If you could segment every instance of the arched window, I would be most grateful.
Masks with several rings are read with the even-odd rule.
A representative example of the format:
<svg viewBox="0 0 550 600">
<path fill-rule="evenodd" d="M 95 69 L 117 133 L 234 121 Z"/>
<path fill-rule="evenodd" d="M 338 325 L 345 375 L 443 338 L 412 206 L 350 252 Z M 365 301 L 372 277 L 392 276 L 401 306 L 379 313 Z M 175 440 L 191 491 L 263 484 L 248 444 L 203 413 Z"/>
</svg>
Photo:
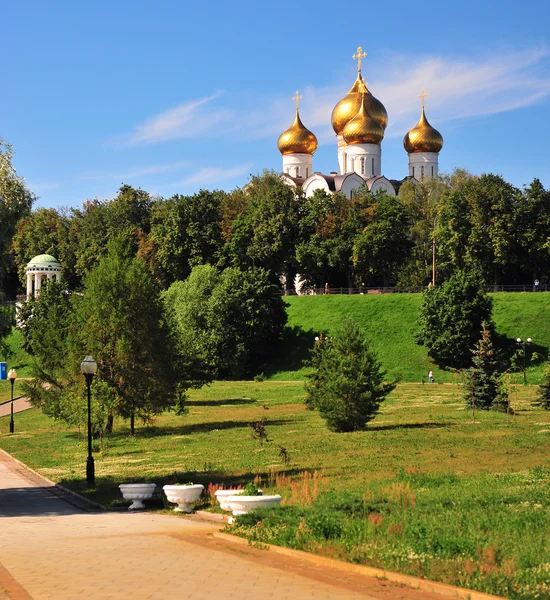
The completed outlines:
<svg viewBox="0 0 550 600">
<path fill-rule="evenodd" d="M 363 156 L 361 159 L 361 175 L 365 175 L 365 159 Z"/>
<path fill-rule="evenodd" d="M 375 172 L 375 160 L 376 159 L 372 158 L 372 176 L 374 176 Z"/>
<path fill-rule="evenodd" d="M 424 166 L 421 166 L 421 179 L 423 179 L 425 174 L 424 171 L 425 171 Z"/>
<path fill-rule="evenodd" d="M 300 170 L 298 166 L 296 168 L 296 177 L 300 177 Z"/>
</svg>

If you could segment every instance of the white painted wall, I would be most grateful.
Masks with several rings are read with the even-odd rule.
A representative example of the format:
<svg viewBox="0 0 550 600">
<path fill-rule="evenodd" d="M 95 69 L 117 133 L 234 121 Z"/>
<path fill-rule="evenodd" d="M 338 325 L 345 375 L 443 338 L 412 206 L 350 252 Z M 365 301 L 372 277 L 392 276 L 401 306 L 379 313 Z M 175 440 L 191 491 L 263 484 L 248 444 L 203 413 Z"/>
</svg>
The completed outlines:
<svg viewBox="0 0 550 600">
<path fill-rule="evenodd" d="M 414 177 L 419 181 L 428 178 L 434 178 L 438 176 L 438 153 L 432 152 L 423 152 L 425 153 L 418 152 L 418 153 L 409 153 L 409 175 Z"/>
<path fill-rule="evenodd" d="M 312 155 L 308 154 L 288 154 L 282 155 L 283 163 L 283 172 L 293 177 L 297 177 L 306 178 L 312 175 L 313 171 L 312 166 Z"/>
</svg>

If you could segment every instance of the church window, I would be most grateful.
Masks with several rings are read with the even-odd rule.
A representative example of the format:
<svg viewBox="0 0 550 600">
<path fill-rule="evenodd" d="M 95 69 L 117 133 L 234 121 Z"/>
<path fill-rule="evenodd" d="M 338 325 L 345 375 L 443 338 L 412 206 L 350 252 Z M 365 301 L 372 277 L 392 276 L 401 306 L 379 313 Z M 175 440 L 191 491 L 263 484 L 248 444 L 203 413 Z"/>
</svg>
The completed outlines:
<svg viewBox="0 0 550 600">
<path fill-rule="evenodd" d="M 299 177 L 300 175 L 300 171 L 299 167 L 296 167 L 296 177 Z"/>
<path fill-rule="evenodd" d="M 305 173 L 306 179 L 307 179 L 309 175 L 308 174 L 308 168 L 306 167 Z"/>
<path fill-rule="evenodd" d="M 421 166 L 421 179 L 425 178 L 424 177 L 424 166 Z"/>
<path fill-rule="evenodd" d="M 365 159 L 363 156 L 361 159 L 361 174 L 364 175 L 365 173 Z"/>
<path fill-rule="evenodd" d="M 372 173 L 373 177 L 375 173 L 375 160 L 376 159 L 372 158 Z"/>
<path fill-rule="evenodd" d="M 431 176 L 434 177 L 434 167 L 432 164 L 431 171 Z"/>
</svg>

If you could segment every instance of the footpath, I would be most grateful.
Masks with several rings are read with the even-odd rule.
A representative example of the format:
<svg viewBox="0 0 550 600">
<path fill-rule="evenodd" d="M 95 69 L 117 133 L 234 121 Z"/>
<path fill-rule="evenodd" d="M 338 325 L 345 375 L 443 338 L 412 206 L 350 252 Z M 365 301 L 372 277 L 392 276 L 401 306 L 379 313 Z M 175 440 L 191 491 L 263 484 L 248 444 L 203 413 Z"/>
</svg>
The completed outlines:
<svg viewBox="0 0 550 600">
<path fill-rule="evenodd" d="M 441 600 L 444 596 L 316 563 L 312 560 L 287 556 L 214 537 L 220 528 L 219 524 L 201 520 L 194 516 L 179 517 L 152 513 L 109 512 L 96 510 L 84 500 L 61 490 L 27 469 L 4 452 L 0 450 L 0 600 L 62 600 L 75 599 L 114 600 L 130 598 L 134 600 L 166 599 L 175 600 L 182 598 L 211 600 L 215 597 L 239 600 L 255 600 L 267 598 L 273 600 L 349 600 L 356 599 L 389 600 Z"/>
</svg>

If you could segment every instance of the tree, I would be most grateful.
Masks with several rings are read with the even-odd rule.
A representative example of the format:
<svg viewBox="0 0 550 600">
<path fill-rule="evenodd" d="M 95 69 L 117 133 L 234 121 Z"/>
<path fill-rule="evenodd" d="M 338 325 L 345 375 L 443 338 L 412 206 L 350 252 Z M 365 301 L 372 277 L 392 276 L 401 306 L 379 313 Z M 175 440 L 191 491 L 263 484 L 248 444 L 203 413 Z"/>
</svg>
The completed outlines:
<svg viewBox="0 0 550 600">
<path fill-rule="evenodd" d="M 458 271 L 440 286 L 429 288 L 423 292 L 419 318 L 420 331 L 416 336 L 416 342 L 427 347 L 429 356 L 441 364 L 459 368 L 468 368 L 471 363 L 471 349 L 477 341 L 484 322 L 491 322 L 492 301 L 484 291 L 479 276 L 465 271 Z"/>
<path fill-rule="evenodd" d="M 129 419 L 133 435 L 135 416 L 146 422 L 152 416 L 173 405 L 182 407 L 187 386 L 181 381 L 183 377 L 178 374 L 178 355 L 173 351 L 174 345 L 169 331 L 164 320 L 160 298 L 146 265 L 138 259 L 131 257 L 125 244 L 110 243 L 108 254 L 84 277 L 85 292 L 79 305 L 80 338 L 83 352 L 93 355 L 98 364 L 98 378 L 114 398 L 116 414 Z"/>
<path fill-rule="evenodd" d="M 398 198 L 389 196 L 384 193 L 378 193 L 374 195 L 368 193 L 368 206 L 365 211 L 365 225 L 361 232 L 355 236 L 353 243 L 353 261 L 355 273 L 355 279 L 359 281 L 373 280 L 385 286 L 389 286 L 391 282 L 395 283 L 398 274 L 398 270 L 405 262 L 410 252 L 412 245 L 410 233 L 409 219 L 406 208 Z"/>
<path fill-rule="evenodd" d="M 539 387 L 535 404 L 537 406 L 550 411 L 550 363 L 549 363 L 544 373 L 544 378 L 543 383 L 539 385 Z"/>
<path fill-rule="evenodd" d="M 272 283 L 266 270 L 257 268 L 242 270 L 230 267 L 220 273 L 210 264 L 194 267 L 187 281 L 174 283 L 164 295 L 167 312 L 177 334 L 178 343 L 185 353 L 201 357 L 213 376 L 235 378 L 252 374 L 275 353 L 287 318 L 279 287 Z"/>
<path fill-rule="evenodd" d="M 508 391 L 502 378 L 502 362 L 492 343 L 489 325 L 484 322 L 481 338 L 472 350 L 472 358 L 473 366 L 465 371 L 464 394 L 466 406 L 485 410 L 495 408 L 506 411 L 508 404 Z"/>
<path fill-rule="evenodd" d="M 74 272 L 76 259 L 73 248 L 69 241 L 69 231 L 71 223 L 71 215 L 53 209 L 40 208 L 19 221 L 11 246 L 20 281 L 26 285 L 26 267 L 29 261 L 34 257 L 41 254 L 49 254 L 57 258 L 63 267 L 63 277 L 66 287 L 73 289 L 80 283 Z"/>
<path fill-rule="evenodd" d="M 0 285 L 6 274 L 12 267 L 11 257 L 8 253 L 18 220 L 29 214 L 36 196 L 26 188 L 23 178 L 17 175 L 16 171 L 12 164 L 14 152 L 12 147 L 0 138 L 0 266 Z"/>
<path fill-rule="evenodd" d="M 371 350 L 364 335 L 354 321 L 348 319 L 341 329 L 331 338 L 321 336 L 316 340 L 310 364 L 314 370 L 305 386 L 307 394 L 306 404 L 309 408 L 317 410 L 326 421 L 329 429 L 336 432 L 347 432 L 365 429 L 367 423 L 375 417 L 383 400 L 395 387 L 395 383 L 383 382 L 384 373 L 377 358 Z"/>
<path fill-rule="evenodd" d="M 5 342 L 5 340 L 10 334 L 15 323 L 15 308 L 10 304 L 4 303 L 4 297 L 2 292 L 0 289 L 0 356 L 6 356 L 10 350 Z"/>
</svg>

